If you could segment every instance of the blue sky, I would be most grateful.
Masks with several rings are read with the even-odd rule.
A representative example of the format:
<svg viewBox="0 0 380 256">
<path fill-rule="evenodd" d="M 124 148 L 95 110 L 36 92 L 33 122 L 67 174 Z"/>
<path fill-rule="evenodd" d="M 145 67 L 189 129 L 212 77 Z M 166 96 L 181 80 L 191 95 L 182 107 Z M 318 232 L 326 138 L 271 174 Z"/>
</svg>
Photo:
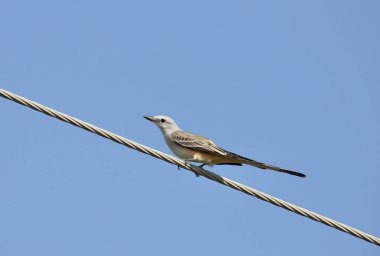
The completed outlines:
<svg viewBox="0 0 380 256">
<path fill-rule="evenodd" d="M 379 1 L 37 1 L 17 1 L 3 1 L 0 5 L 0 87 L 36 101 L 141 143 L 169 153 L 158 129 L 141 116 L 164 114 L 173 117 L 182 128 L 211 138 L 224 148 L 254 159 L 307 173 L 306 179 L 249 167 L 219 166 L 209 170 L 380 237 L 379 215 L 380 143 L 380 32 Z M 0 98 L 1 131 L 0 164 L 0 255 L 13 255 L 283 255 L 379 255 L 378 247 L 341 232 L 202 178 L 163 162 Z"/>
</svg>

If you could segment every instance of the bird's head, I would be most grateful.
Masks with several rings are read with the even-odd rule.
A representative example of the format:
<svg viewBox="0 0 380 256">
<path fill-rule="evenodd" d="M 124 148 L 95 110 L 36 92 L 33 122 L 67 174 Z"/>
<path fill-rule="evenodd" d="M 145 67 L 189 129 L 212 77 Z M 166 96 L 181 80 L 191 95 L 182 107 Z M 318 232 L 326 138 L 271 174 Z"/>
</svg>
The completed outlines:
<svg viewBox="0 0 380 256">
<path fill-rule="evenodd" d="M 157 116 L 144 116 L 144 118 L 152 122 L 158 126 L 162 131 L 167 132 L 171 132 L 179 129 L 179 128 L 173 119 L 167 116 L 159 115 Z"/>
</svg>

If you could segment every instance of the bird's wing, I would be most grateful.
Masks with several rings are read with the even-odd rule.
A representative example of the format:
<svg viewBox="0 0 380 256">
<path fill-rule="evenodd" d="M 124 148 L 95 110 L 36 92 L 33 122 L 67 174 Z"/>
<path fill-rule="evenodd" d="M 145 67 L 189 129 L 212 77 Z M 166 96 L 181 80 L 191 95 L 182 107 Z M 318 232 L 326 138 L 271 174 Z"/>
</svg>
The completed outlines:
<svg viewBox="0 0 380 256">
<path fill-rule="evenodd" d="M 228 152 L 216 145 L 215 143 L 208 139 L 204 137 L 190 133 L 181 131 L 176 131 L 171 134 L 171 137 L 172 141 L 181 146 L 192 150 L 204 152 L 216 155 L 224 156 L 228 155 Z"/>
</svg>

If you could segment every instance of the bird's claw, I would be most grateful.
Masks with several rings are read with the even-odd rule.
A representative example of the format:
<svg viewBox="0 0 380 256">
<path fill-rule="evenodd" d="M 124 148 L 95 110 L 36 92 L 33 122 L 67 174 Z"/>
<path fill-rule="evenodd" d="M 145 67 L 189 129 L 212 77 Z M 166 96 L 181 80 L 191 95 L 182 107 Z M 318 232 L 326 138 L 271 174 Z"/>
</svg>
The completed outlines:
<svg viewBox="0 0 380 256">
<path fill-rule="evenodd" d="M 190 166 L 189 162 L 185 160 L 182 160 L 186 163 L 184 164 Z M 180 170 L 180 166 L 178 164 L 177 166 L 178 170 Z"/>
<path fill-rule="evenodd" d="M 190 163 L 184 160 L 185 164 L 189 166 L 190 166 Z M 198 177 L 200 176 L 198 173 L 194 172 L 195 176 Z M 180 170 L 180 166 L 178 164 L 177 166 L 178 170 Z M 205 164 L 203 164 L 198 167 L 202 168 Z"/>
<path fill-rule="evenodd" d="M 206 164 L 202 164 L 197 167 L 204 169 L 203 168 L 205 165 Z M 194 172 L 194 173 L 196 176 L 197 177 L 201 176 L 199 174 Z"/>
</svg>

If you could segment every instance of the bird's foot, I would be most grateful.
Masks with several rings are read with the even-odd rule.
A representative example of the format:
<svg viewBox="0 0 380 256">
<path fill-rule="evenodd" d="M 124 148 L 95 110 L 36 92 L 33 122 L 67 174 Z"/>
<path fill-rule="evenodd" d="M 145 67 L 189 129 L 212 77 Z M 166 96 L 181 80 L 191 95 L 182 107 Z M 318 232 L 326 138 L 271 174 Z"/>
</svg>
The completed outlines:
<svg viewBox="0 0 380 256">
<path fill-rule="evenodd" d="M 184 161 L 186 165 L 190 166 L 190 163 L 188 161 L 184 160 L 182 161 Z M 178 170 L 180 170 L 180 166 L 178 164 L 177 166 Z"/>
<path fill-rule="evenodd" d="M 206 164 L 202 164 L 197 167 L 204 169 L 203 168 L 205 165 Z M 194 173 L 196 176 L 197 177 L 201 176 L 199 174 L 194 172 Z"/>
<path fill-rule="evenodd" d="M 182 161 L 184 161 L 186 165 L 190 166 L 190 163 L 188 161 L 184 160 Z M 194 172 L 195 176 L 198 177 L 200 176 L 198 173 Z M 180 166 L 179 165 L 177 166 L 178 170 L 180 170 Z M 199 166 L 201 168 L 206 164 L 201 164 L 203 165 Z"/>
</svg>

